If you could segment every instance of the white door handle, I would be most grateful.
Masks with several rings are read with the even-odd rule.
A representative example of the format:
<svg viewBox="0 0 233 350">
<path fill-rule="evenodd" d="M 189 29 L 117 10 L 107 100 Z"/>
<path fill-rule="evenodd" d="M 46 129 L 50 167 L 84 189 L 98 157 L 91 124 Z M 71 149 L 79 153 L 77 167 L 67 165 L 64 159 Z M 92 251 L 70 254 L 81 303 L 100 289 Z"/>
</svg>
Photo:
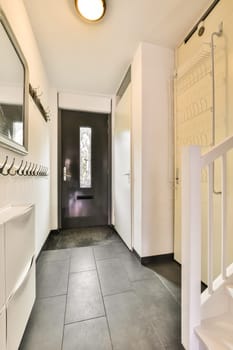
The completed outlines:
<svg viewBox="0 0 233 350">
<path fill-rule="evenodd" d="M 127 176 L 128 178 L 128 182 L 130 185 L 131 179 L 131 174 L 129 171 L 128 173 L 124 173 L 123 176 Z"/>
</svg>

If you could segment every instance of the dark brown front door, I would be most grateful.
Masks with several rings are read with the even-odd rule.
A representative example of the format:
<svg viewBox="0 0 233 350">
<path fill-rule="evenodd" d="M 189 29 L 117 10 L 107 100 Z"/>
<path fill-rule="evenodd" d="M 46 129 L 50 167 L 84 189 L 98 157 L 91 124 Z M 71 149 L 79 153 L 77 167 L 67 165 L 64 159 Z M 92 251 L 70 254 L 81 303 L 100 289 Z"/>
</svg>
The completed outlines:
<svg viewBox="0 0 233 350">
<path fill-rule="evenodd" d="M 61 145 L 60 172 L 61 208 L 60 212 L 61 218 L 61 228 L 74 228 L 86 226 L 100 225 L 104 225 L 108 224 L 109 205 L 109 160 L 108 119 L 108 115 L 104 114 L 65 110 L 60 110 Z"/>
</svg>

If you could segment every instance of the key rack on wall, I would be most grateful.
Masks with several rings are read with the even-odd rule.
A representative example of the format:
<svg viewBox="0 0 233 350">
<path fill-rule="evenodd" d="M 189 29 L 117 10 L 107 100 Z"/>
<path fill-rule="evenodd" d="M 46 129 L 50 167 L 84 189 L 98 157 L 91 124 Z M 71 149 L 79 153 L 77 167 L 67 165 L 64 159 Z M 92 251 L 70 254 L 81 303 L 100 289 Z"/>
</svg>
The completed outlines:
<svg viewBox="0 0 233 350">
<path fill-rule="evenodd" d="M 33 88 L 31 84 L 29 84 L 29 91 L 30 95 L 32 98 L 34 102 L 38 108 L 45 121 L 48 122 L 50 119 L 50 113 L 49 108 L 45 109 L 42 104 L 40 98 L 41 94 L 38 94 L 38 89 Z"/>
<path fill-rule="evenodd" d="M 0 175 L 6 176 L 10 175 L 11 176 L 17 176 L 15 175 L 22 176 L 48 176 L 48 167 L 31 162 L 22 160 L 21 161 L 17 166 L 15 163 L 15 158 L 13 158 L 11 162 L 8 162 L 9 157 L 7 156 L 6 156 L 4 161 L 0 166 Z"/>
</svg>

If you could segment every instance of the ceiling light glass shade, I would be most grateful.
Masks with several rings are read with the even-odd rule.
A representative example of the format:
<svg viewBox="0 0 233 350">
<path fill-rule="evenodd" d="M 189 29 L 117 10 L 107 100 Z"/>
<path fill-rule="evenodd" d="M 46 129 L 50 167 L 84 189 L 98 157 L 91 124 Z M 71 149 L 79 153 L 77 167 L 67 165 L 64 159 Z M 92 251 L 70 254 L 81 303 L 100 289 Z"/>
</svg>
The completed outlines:
<svg viewBox="0 0 233 350">
<path fill-rule="evenodd" d="M 84 18 L 89 21 L 97 21 L 101 19 L 104 16 L 106 8 L 105 0 L 75 0 L 75 2 L 76 8 L 79 14 Z"/>
</svg>

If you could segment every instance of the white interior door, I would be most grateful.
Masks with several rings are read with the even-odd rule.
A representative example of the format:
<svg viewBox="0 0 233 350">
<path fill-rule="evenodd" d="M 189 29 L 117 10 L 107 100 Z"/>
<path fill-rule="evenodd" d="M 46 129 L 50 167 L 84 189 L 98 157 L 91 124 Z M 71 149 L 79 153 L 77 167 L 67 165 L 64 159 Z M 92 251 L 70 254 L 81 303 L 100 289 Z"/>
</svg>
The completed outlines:
<svg viewBox="0 0 233 350">
<path fill-rule="evenodd" d="M 131 110 L 131 85 L 130 83 L 124 94 L 121 98 L 116 107 L 115 120 L 114 146 L 115 154 L 115 204 L 115 228 L 123 240 L 130 249 L 132 249 L 131 219 L 131 137 L 130 132 Z"/>
</svg>

